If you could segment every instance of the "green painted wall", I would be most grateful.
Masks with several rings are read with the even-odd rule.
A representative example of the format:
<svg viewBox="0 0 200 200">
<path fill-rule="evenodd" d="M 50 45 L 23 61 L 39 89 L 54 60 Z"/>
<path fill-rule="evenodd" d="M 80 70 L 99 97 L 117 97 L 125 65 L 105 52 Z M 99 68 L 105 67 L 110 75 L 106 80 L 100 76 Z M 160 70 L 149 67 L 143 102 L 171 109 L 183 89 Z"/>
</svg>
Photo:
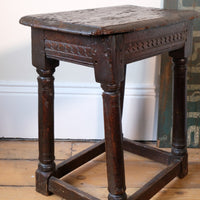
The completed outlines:
<svg viewBox="0 0 200 200">
<path fill-rule="evenodd" d="M 188 147 L 194 147 L 200 148 L 200 20 L 198 19 L 194 21 L 193 42 L 193 55 L 189 58 L 188 62 L 187 87 L 187 121 Z M 171 146 L 172 114 L 172 95 L 171 90 L 172 86 L 171 71 L 171 61 L 169 61 L 169 57 L 163 54 L 161 64 L 161 78 L 160 85 L 161 87 L 160 92 L 159 107 L 158 134 L 158 146 L 163 147 L 167 147 Z M 200 0 L 164 0 L 164 7 L 168 9 L 190 9 L 200 11 Z"/>
</svg>

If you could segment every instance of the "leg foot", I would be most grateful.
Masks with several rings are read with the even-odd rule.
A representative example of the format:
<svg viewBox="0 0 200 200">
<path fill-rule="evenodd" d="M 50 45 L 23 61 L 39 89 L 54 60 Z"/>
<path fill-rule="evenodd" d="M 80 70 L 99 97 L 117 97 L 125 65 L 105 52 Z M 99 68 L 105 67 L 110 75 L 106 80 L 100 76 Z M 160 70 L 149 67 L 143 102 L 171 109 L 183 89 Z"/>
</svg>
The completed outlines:
<svg viewBox="0 0 200 200">
<path fill-rule="evenodd" d="M 118 195 L 109 194 L 108 199 L 109 200 L 127 200 L 127 195 L 126 194 Z"/>
<path fill-rule="evenodd" d="M 180 178 L 184 178 L 188 173 L 188 154 L 184 155 L 182 158 L 182 162 L 180 172 L 178 176 Z"/>
<path fill-rule="evenodd" d="M 48 183 L 50 176 L 51 178 L 52 173 L 50 172 L 43 172 L 39 169 L 37 169 L 36 174 L 36 191 L 42 194 L 47 196 L 51 194 L 51 193 L 48 189 Z"/>
</svg>

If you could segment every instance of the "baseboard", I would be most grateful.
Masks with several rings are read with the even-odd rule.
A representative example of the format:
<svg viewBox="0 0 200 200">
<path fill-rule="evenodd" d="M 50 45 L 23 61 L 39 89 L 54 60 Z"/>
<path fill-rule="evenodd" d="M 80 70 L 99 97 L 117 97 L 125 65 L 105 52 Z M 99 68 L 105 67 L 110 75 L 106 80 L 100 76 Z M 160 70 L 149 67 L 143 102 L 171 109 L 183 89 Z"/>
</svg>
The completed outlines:
<svg viewBox="0 0 200 200">
<path fill-rule="evenodd" d="M 55 94 L 69 94 L 82 95 L 80 94 L 87 95 L 95 95 L 103 93 L 98 83 L 71 83 L 61 82 L 57 83 L 56 81 L 55 86 Z M 37 83 L 35 82 L 21 82 L 15 81 L 17 82 L 11 81 L 0 81 L 0 94 L 6 93 L 17 94 L 37 94 Z M 155 85 L 146 83 L 147 84 L 142 84 L 134 83 L 136 84 L 131 83 L 126 85 L 126 95 L 141 96 L 155 96 L 156 94 L 156 89 Z"/>
<path fill-rule="evenodd" d="M 102 90 L 97 83 L 92 84 L 84 83 L 55 83 L 55 138 L 72 139 L 99 139 L 103 138 L 103 118 L 101 94 Z M 10 138 L 37 138 L 37 83 L 26 82 L 0 81 L 0 108 L 1 112 L 0 129 L 0 137 Z M 124 135 L 127 137 L 138 140 L 155 140 L 155 132 L 157 125 L 157 116 L 155 111 L 157 102 L 157 95 L 156 86 L 149 84 L 126 84 L 125 100 L 123 122 L 123 127 Z"/>
</svg>

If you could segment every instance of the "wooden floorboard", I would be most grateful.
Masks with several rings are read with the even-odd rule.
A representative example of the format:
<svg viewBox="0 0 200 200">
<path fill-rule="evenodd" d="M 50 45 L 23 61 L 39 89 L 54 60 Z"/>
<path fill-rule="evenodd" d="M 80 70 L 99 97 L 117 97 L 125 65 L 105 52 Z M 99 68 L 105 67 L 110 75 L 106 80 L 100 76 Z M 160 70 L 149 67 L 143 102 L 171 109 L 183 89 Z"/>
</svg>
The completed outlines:
<svg viewBox="0 0 200 200">
<path fill-rule="evenodd" d="M 38 145 L 36 141 L 0 141 L 0 159 L 9 159 L 7 160 L 16 159 L 21 159 L 19 160 L 26 159 L 38 159 Z M 59 141 L 55 143 L 56 160 L 57 159 L 65 159 L 69 158 L 72 154 L 72 150 L 71 152 L 72 147 L 72 143 L 70 142 L 65 142 Z"/>
<path fill-rule="evenodd" d="M 48 197 L 41 195 L 35 191 L 35 171 L 37 167 L 38 146 L 36 141 L 0 141 L 0 199 L 3 200 L 48 200 L 62 200 L 62 198 L 55 195 Z M 183 179 L 176 178 L 157 194 L 151 200 L 200 200 L 200 149 L 189 149 L 189 175 Z M 103 154 L 79 168 L 63 178 L 63 180 L 92 195 L 94 195 L 103 200 L 107 200 L 107 188 L 106 173 L 105 154 Z M 156 163 L 147 159 L 125 152 L 125 164 L 126 176 L 127 194 L 130 195 L 137 190 L 160 171 L 164 168 L 164 165 Z M 56 157 L 56 163 L 68 158 L 93 144 L 92 142 L 69 142 L 59 141 L 55 143 Z"/>
</svg>

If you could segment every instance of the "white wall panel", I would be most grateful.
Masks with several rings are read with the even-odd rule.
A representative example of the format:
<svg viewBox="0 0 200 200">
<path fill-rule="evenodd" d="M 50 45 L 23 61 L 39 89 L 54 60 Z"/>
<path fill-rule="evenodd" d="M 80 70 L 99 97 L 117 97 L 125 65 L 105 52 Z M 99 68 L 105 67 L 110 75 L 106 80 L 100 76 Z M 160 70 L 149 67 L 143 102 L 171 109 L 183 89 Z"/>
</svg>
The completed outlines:
<svg viewBox="0 0 200 200">
<path fill-rule="evenodd" d="M 98 139 L 103 138 L 104 134 L 102 101 L 101 94 L 102 92 L 98 84 L 75 84 L 73 83 L 69 84 L 57 83 L 55 91 L 55 138 L 86 139 Z M 25 138 L 37 138 L 38 130 L 37 119 L 37 86 L 35 83 L 17 82 L 0 82 L 0 108 L 1 112 L 0 129 L 0 137 Z M 144 84 L 127 84 L 126 93 L 124 105 L 123 130 L 125 136 L 133 139 L 142 140 L 150 140 L 155 139 L 155 129 L 157 125 L 156 115 L 154 110 L 156 106 L 155 97 L 156 93 L 154 85 Z"/>
</svg>

